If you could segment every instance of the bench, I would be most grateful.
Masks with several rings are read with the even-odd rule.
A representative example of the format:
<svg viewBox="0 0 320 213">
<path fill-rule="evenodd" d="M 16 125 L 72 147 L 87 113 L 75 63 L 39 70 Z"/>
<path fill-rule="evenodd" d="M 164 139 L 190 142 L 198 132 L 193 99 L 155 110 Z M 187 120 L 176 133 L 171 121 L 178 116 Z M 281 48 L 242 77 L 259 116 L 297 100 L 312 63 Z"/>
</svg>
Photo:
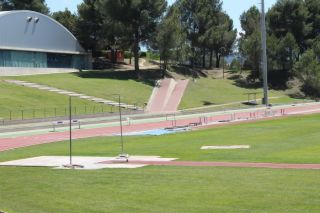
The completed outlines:
<svg viewBox="0 0 320 213">
<path fill-rule="evenodd" d="M 78 129 L 81 129 L 81 124 L 80 120 L 74 119 L 73 121 L 72 119 L 72 124 L 78 124 Z"/>
<path fill-rule="evenodd" d="M 247 100 L 249 101 L 245 102 L 245 104 L 250 105 L 258 105 L 257 98 L 257 94 L 262 94 L 259 92 L 249 92 L 251 93 L 246 93 L 244 94 L 248 96 Z"/>
<path fill-rule="evenodd" d="M 192 127 L 201 126 L 202 124 L 202 122 L 193 122 L 188 124 L 190 125 L 188 126 Z"/>
<path fill-rule="evenodd" d="M 53 132 L 57 131 L 56 130 L 56 127 L 59 126 L 61 126 L 65 124 L 67 124 L 70 122 L 58 121 L 54 121 L 52 124 Z M 78 129 L 81 129 L 81 124 L 80 120 L 75 119 L 71 121 L 71 124 L 78 124 Z"/>
<path fill-rule="evenodd" d="M 56 126 L 62 125 L 65 123 L 62 121 L 54 121 L 53 123 L 52 121 L 52 126 L 53 130 L 51 131 L 55 132 L 56 130 Z"/>
</svg>

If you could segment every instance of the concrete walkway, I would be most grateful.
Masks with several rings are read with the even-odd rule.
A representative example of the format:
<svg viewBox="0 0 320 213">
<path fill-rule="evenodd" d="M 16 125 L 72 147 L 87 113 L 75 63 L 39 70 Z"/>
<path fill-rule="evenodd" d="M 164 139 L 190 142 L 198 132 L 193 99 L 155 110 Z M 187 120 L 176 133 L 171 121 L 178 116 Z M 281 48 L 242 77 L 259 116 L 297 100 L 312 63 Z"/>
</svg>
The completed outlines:
<svg viewBox="0 0 320 213">
<path fill-rule="evenodd" d="M 5 82 L 18 85 L 36 89 L 43 90 L 69 96 L 76 97 L 83 99 L 84 99 L 98 103 L 102 103 L 103 104 L 118 107 L 119 105 L 119 103 L 113 101 L 95 97 L 94 96 L 90 96 L 83 94 L 78 93 L 65 90 L 62 90 L 57 88 L 30 82 L 18 80 L 5 80 Z M 120 105 L 122 108 L 134 110 L 142 110 L 142 109 L 134 105 L 132 105 L 124 103 L 120 103 Z"/>
<path fill-rule="evenodd" d="M 162 113 L 175 112 L 177 111 L 182 98 L 189 81 L 190 80 L 180 80 L 176 81 L 172 79 L 167 78 L 160 81 L 158 86 L 154 88 L 153 92 L 150 98 L 146 111 L 150 113 Z"/>
<path fill-rule="evenodd" d="M 0 76 L 15 76 L 34 75 L 44 75 L 58 73 L 70 73 L 79 72 L 79 70 L 78 69 L 64 68 L 36 68 L 28 67 L 30 68 L 18 67 L 0 67 Z"/>
</svg>

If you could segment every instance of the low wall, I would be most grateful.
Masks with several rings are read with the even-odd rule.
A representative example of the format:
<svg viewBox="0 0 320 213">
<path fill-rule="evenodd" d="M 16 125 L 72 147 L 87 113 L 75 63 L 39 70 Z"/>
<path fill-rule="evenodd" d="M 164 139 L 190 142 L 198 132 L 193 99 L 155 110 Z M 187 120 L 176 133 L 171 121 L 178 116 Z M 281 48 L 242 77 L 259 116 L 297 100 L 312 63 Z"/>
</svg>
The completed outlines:
<svg viewBox="0 0 320 213">
<path fill-rule="evenodd" d="M 0 76 L 13 76 L 32 75 L 44 74 L 61 73 L 65 73 L 78 72 L 80 71 L 76 69 L 60 68 L 30 68 L 12 67 L 0 67 Z"/>
</svg>

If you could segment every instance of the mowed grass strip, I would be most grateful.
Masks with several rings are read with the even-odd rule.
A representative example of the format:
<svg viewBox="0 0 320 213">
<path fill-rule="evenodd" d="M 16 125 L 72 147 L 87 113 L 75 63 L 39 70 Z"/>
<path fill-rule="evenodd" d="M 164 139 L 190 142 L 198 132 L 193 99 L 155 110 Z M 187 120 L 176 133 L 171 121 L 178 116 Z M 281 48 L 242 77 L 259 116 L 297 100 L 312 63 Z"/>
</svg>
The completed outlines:
<svg viewBox="0 0 320 213">
<path fill-rule="evenodd" d="M 30 168 L 0 167 L 0 201 L 2 210 L 10 212 L 30 212 L 34 213 L 43 212 L 134 212 L 141 213 L 148 212 L 250 212 L 320 212 L 320 184 L 319 180 L 320 174 L 318 170 L 291 170 L 281 169 L 189 167 L 158 167 L 152 166 L 138 169 L 110 169 L 91 171 L 54 170 L 47 168 Z M 165 157 L 176 157 L 180 160 L 199 161 L 265 162 L 284 163 L 320 163 L 319 124 L 320 115 L 313 115 L 250 123 L 214 128 L 205 130 L 154 137 L 150 136 L 142 137 L 125 137 L 125 151 L 132 155 L 159 155 Z M 87 156 L 114 156 L 120 153 L 120 142 L 119 137 L 101 137 L 88 139 L 76 140 L 74 144 L 74 155 Z M 68 155 L 68 141 L 29 147 L 0 153 L 0 161 L 4 161 L 29 157 L 48 155 Z M 200 150 L 201 145 L 236 145 L 247 144 L 253 147 L 248 150 Z"/>
<path fill-rule="evenodd" d="M 64 116 L 68 114 L 69 96 L 57 94 L 53 92 L 46 91 L 15 85 L 0 81 L 0 118 L 7 120 L 38 118 L 50 117 L 57 116 Z M 103 111 L 109 111 L 110 107 L 105 105 L 96 103 L 78 98 L 72 98 L 72 110 L 73 114 L 84 114 L 97 113 Z"/>
<path fill-rule="evenodd" d="M 178 213 L 219 212 L 315 212 L 320 212 L 319 197 L 320 190 L 319 171 L 309 170 L 282 170 L 235 168 L 209 168 L 175 167 L 148 167 L 137 169 L 110 169 L 95 171 L 83 171 L 55 170 L 44 168 L 18 168 L 0 167 L 0 201 L 2 209 L 8 212 L 25 213 L 59 212 L 59 213 L 116 212 L 157 213 Z"/>
<path fill-rule="evenodd" d="M 138 81 L 130 77 L 134 74 L 134 71 L 127 72 L 123 71 L 116 72 L 106 71 L 89 71 L 87 72 L 73 73 L 59 74 L 37 75 L 29 76 L 11 77 L 7 77 L 7 79 L 11 79 L 24 80 L 30 82 L 47 85 L 61 89 L 67 90 L 75 92 L 109 100 L 117 100 L 117 96 L 112 95 L 114 94 L 120 94 L 121 96 L 122 102 L 130 104 L 137 104 L 141 106 L 148 101 L 152 91 L 153 87 L 148 84 L 148 82 Z"/>
</svg>

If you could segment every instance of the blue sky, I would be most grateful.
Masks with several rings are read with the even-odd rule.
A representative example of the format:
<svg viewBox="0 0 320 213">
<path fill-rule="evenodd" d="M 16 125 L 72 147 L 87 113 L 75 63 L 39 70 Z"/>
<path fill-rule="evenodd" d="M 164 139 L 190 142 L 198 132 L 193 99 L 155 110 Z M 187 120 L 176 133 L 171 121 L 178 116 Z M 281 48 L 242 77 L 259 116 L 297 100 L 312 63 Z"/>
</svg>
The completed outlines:
<svg viewBox="0 0 320 213">
<path fill-rule="evenodd" d="M 223 8 L 227 13 L 234 21 L 234 25 L 238 30 L 239 31 L 241 30 L 240 25 L 239 18 L 242 13 L 247 10 L 252 6 L 255 5 L 259 8 L 260 8 L 260 0 L 223 0 Z M 47 3 L 52 13 L 53 12 L 66 9 L 67 8 L 72 11 L 75 12 L 77 11 L 77 5 L 81 3 L 83 1 L 81 0 L 46 0 Z M 276 0 L 265 0 L 266 8 L 266 9 L 270 8 L 273 4 L 275 4 Z M 175 0 L 168 0 L 168 1 L 171 5 Z"/>
</svg>

